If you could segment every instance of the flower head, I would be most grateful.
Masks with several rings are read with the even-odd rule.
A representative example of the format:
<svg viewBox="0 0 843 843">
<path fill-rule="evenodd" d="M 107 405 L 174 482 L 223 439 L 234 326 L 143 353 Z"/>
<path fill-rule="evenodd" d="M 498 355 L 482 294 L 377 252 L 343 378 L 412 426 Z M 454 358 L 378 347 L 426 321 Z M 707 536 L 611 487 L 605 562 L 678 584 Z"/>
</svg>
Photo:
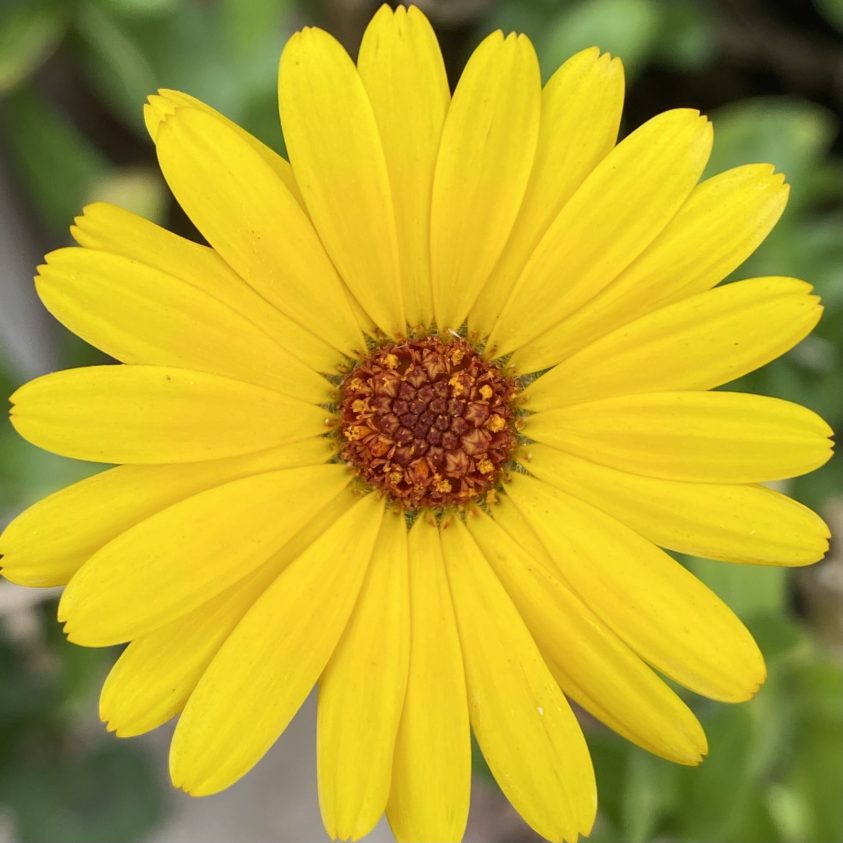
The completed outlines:
<svg viewBox="0 0 843 843">
<path fill-rule="evenodd" d="M 765 679 L 762 655 L 737 616 L 663 549 L 739 563 L 803 565 L 822 557 L 828 529 L 812 511 L 759 484 L 808 472 L 828 460 L 830 429 L 814 413 L 786 401 L 713 389 L 779 356 L 810 332 L 822 310 L 807 283 L 784 277 L 754 278 L 714 288 L 762 242 L 784 208 L 788 188 L 768 164 L 745 165 L 699 182 L 713 142 L 711 125 L 694 110 L 678 109 L 657 115 L 616 145 L 623 93 L 622 64 L 595 48 L 576 54 L 542 88 L 535 52 L 525 36 L 491 34 L 472 54 L 452 98 L 434 33 L 419 10 L 382 7 L 366 31 L 357 63 L 324 31 L 308 28 L 290 38 L 281 59 L 278 99 L 290 163 L 203 103 L 173 90 L 151 96 L 145 114 L 165 180 L 208 244 L 199 246 L 109 204 L 89 205 L 71 230 L 79 246 L 50 253 L 35 282 L 42 300 L 59 321 L 121 363 L 66 371 L 36 379 L 13 394 L 12 422 L 26 439 L 59 455 L 118 465 L 46 498 L 13 521 L 1 538 L 5 576 L 27 585 L 67 584 L 58 611 L 70 640 L 90 647 L 130 642 L 104 684 L 100 713 L 118 736 L 138 735 L 179 714 L 170 757 L 173 782 L 196 796 L 218 792 L 245 774 L 264 755 L 317 683 L 319 796 L 326 828 L 333 837 L 356 840 L 386 812 L 399 841 L 458 841 L 468 813 L 471 730 L 504 793 L 529 824 L 548 840 L 573 840 L 593 825 L 597 796 L 588 750 L 568 698 L 649 752 L 692 765 L 706 753 L 705 735 L 691 711 L 658 674 L 715 700 L 747 700 Z"/>
</svg>

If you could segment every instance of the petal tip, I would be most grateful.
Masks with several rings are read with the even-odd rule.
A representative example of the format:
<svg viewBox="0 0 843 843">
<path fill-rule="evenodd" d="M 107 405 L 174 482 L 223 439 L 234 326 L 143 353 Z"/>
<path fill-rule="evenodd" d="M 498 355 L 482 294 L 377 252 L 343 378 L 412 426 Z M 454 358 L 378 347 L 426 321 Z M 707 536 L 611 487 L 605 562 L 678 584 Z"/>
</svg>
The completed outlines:
<svg viewBox="0 0 843 843">
<path fill-rule="evenodd" d="M 709 751 L 708 741 L 704 731 L 699 721 L 694 718 L 694 729 L 688 734 L 686 734 L 687 742 L 685 746 L 678 752 L 673 760 L 678 763 L 684 766 L 699 766 L 705 759 Z"/>
<path fill-rule="evenodd" d="M 95 201 L 83 205 L 80 214 L 74 217 L 71 233 L 76 240 L 76 236 L 73 231 L 74 227 L 78 228 L 78 233 L 84 233 L 85 229 L 95 224 L 98 217 L 103 213 L 114 207 L 111 203 L 100 201 Z"/>
<path fill-rule="evenodd" d="M 760 663 L 757 666 L 753 676 L 749 677 L 746 685 L 741 689 L 737 689 L 732 699 L 727 700 L 728 702 L 741 703 L 747 702 L 753 699 L 758 693 L 766 682 L 767 676 L 767 671 L 766 664 L 759 650 L 758 653 Z"/>
<path fill-rule="evenodd" d="M 203 798 L 213 795 L 219 791 L 219 789 L 212 788 L 205 784 L 201 784 L 191 785 L 187 784 L 177 785 L 177 787 L 188 795 L 193 798 Z"/>
<path fill-rule="evenodd" d="M 179 761 L 179 755 L 176 749 L 176 743 L 179 737 L 179 728 L 177 727 L 170 748 L 169 759 L 168 764 L 171 783 L 175 789 L 181 790 L 189 795 L 193 795 L 191 792 L 191 787 L 187 782 Z"/>
<path fill-rule="evenodd" d="M 490 48 L 494 46 L 499 46 L 504 44 L 508 36 L 505 36 L 502 29 L 496 29 L 487 35 L 480 43 L 474 52 L 475 54 L 483 48 Z M 511 35 L 515 33 L 510 33 Z"/>
<path fill-rule="evenodd" d="M 614 56 L 610 53 L 607 52 L 606 55 L 610 56 L 609 69 L 612 73 L 617 76 L 621 84 L 623 84 L 625 76 L 625 67 L 622 58 L 619 56 Z"/>
<path fill-rule="evenodd" d="M 72 589 L 69 585 L 64 591 L 61 596 L 58 603 L 56 615 L 58 622 L 65 625 L 65 633 L 67 630 L 67 625 L 71 607 L 69 604 L 72 604 Z"/>
<path fill-rule="evenodd" d="M 403 9 L 409 19 L 422 20 L 426 23 L 430 24 L 427 15 L 417 6 L 413 4 L 405 7 L 403 4 L 398 7 L 399 11 Z"/>
</svg>

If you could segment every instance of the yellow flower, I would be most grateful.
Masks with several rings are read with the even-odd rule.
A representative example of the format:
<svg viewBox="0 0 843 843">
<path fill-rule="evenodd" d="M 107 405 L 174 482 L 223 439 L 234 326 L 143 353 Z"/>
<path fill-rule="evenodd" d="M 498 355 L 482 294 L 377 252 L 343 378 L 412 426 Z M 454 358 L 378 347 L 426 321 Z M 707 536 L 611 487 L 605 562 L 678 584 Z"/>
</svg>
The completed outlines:
<svg viewBox="0 0 843 843">
<path fill-rule="evenodd" d="M 816 415 L 785 400 L 711 390 L 778 357 L 812 330 L 822 311 L 808 284 L 783 276 L 752 279 L 712 289 L 759 245 L 783 210 L 788 188 L 768 164 L 745 165 L 698 183 L 710 152 L 712 128 L 696 111 L 681 108 L 656 116 L 616 145 L 623 93 L 622 64 L 594 48 L 575 55 L 542 88 L 534 49 L 524 36 L 492 34 L 474 51 L 451 98 L 435 35 L 419 10 L 381 8 L 365 33 L 356 67 L 334 38 L 314 28 L 293 35 L 281 57 L 279 99 L 291 164 L 207 106 L 180 92 L 152 96 L 145 113 L 164 177 L 210 247 L 194 244 L 114 206 L 91 204 L 71 229 L 79 246 L 50 253 L 35 282 L 46 307 L 71 330 L 123 363 L 54 373 L 22 386 L 13 397 L 12 422 L 24 438 L 58 454 L 117 466 L 48 497 L 19 516 L 1 537 L 6 577 L 27 585 L 67 584 L 58 612 L 70 640 L 91 647 L 130 642 L 102 689 L 101 716 L 119 736 L 137 735 L 180 714 L 170 754 L 173 782 L 196 796 L 217 792 L 241 777 L 262 757 L 318 682 L 318 792 L 327 832 L 341 839 L 361 837 L 385 811 L 400 841 L 455 841 L 463 834 L 469 801 L 471 730 L 506 796 L 531 826 L 548 840 L 572 840 L 592 827 L 597 797 L 589 754 L 567 697 L 631 741 L 676 763 L 697 764 L 707 749 L 696 717 L 655 671 L 713 700 L 746 701 L 765 679 L 763 659 L 749 632 L 722 602 L 660 548 L 740 563 L 802 566 L 824 555 L 828 529 L 809 509 L 759 484 L 808 472 L 828 460 L 830 429 Z"/>
</svg>

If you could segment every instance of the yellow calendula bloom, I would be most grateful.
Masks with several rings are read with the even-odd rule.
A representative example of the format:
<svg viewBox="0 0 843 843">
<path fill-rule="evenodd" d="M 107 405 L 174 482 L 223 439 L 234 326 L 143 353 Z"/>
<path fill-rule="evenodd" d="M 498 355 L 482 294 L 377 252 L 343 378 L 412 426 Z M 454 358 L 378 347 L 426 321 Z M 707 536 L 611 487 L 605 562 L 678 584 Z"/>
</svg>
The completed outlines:
<svg viewBox="0 0 843 843">
<path fill-rule="evenodd" d="M 70 641 L 91 647 L 130 642 L 104 684 L 101 716 L 119 736 L 139 735 L 178 715 L 170 762 L 173 783 L 196 796 L 219 792 L 249 771 L 277 739 L 314 686 L 318 686 L 318 785 L 324 824 L 333 838 L 359 839 L 386 813 L 399 841 L 459 841 L 468 815 L 472 732 L 505 795 L 532 828 L 550 841 L 574 840 L 592 827 L 597 803 L 593 769 L 569 698 L 630 741 L 680 764 L 698 764 L 707 749 L 701 725 L 660 674 L 709 699 L 749 700 L 766 677 L 762 654 L 738 617 L 662 548 L 735 563 L 797 566 L 822 558 L 829 532 L 817 515 L 762 483 L 807 473 L 829 459 L 829 427 L 815 414 L 787 401 L 714 389 L 780 356 L 809 333 L 822 311 L 807 282 L 783 277 L 754 278 L 716 288 L 763 240 L 784 209 L 788 188 L 768 164 L 749 164 L 700 181 L 711 148 L 712 126 L 693 109 L 660 113 L 616 144 L 623 97 L 622 63 L 594 48 L 573 56 L 542 86 L 535 51 L 524 35 L 493 33 L 475 49 L 451 97 L 435 34 L 419 10 L 381 8 L 366 31 L 356 64 L 326 32 L 308 28 L 291 37 L 281 57 L 278 99 L 290 162 L 187 94 L 164 90 L 150 99 L 145 116 L 167 184 L 209 245 L 197 245 L 113 205 L 91 204 L 71 229 L 79 246 L 50 253 L 35 282 L 45 306 L 72 331 L 121 362 L 39 377 L 13 394 L 12 424 L 31 443 L 68 457 L 118 465 L 36 503 L 2 534 L 4 574 L 31 586 L 67 584 L 58 611 Z"/>
</svg>

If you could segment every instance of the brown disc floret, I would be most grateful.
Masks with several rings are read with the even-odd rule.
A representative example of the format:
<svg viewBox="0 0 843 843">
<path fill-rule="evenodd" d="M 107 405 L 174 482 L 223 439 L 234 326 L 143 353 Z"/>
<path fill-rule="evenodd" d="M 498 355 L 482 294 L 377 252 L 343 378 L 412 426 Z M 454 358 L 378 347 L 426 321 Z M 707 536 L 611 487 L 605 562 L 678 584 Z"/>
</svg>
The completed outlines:
<svg viewBox="0 0 843 843">
<path fill-rule="evenodd" d="M 481 357 L 466 340 L 456 339 L 445 342 L 437 336 L 380 346 L 346 376 L 341 385 L 340 414 L 343 458 L 355 467 L 367 483 L 382 490 L 407 509 L 426 507 L 436 508 L 463 503 L 486 492 L 498 481 L 503 465 L 510 459 L 515 443 L 513 399 L 518 389 L 517 383 Z"/>
</svg>

